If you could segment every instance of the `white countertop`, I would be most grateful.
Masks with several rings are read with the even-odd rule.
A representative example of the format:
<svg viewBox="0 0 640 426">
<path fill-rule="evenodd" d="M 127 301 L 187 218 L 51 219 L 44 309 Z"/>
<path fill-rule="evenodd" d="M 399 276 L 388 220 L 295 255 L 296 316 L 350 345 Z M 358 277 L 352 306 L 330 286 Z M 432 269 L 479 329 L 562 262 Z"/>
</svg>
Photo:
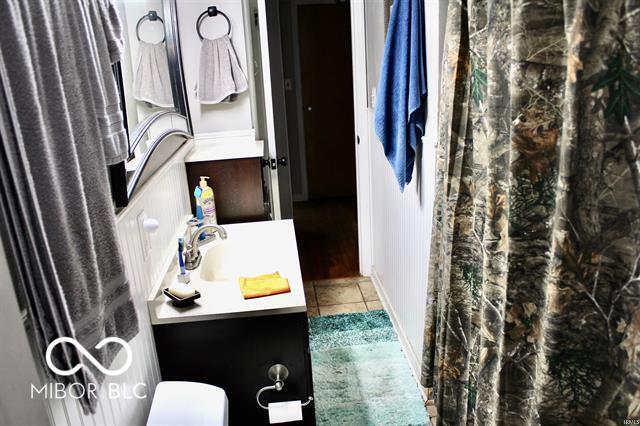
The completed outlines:
<svg viewBox="0 0 640 426">
<path fill-rule="evenodd" d="M 202 294 L 191 307 L 181 308 L 175 307 L 161 291 L 175 282 L 178 269 L 175 261 L 162 281 L 154 287 L 147 301 L 152 324 L 164 324 L 302 312 L 306 312 L 306 304 L 293 223 L 293 220 L 282 220 L 223 225 L 228 235 L 227 240 L 215 240 L 200 247 L 204 262 L 195 270 L 191 272 L 191 285 Z M 291 291 L 287 293 L 245 300 L 242 296 L 238 282 L 238 276 L 252 276 L 277 272 L 289 280 Z M 205 260 L 209 260 L 209 265 L 220 262 L 214 280 L 208 280 L 213 278 L 204 271 Z M 210 258 L 206 257 L 210 250 Z"/>
<path fill-rule="evenodd" d="M 191 162 L 210 161 L 262 157 L 264 154 L 264 142 L 261 140 L 236 140 L 226 141 L 222 140 L 214 142 L 196 142 L 193 149 L 185 158 L 185 162 Z"/>
</svg>

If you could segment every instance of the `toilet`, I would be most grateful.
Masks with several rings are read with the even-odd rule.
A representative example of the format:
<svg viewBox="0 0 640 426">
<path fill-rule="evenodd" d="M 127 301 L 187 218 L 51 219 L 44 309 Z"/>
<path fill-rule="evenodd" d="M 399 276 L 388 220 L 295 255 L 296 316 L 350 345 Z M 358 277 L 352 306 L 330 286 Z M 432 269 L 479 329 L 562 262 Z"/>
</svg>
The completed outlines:
<svg viewBox="0 0 640 426">
<path fill-rule="evenodd" d="M 224 390 L 215 386 L 201 383 L 181 381 L 163 381 L 157 385 L 150 412 L 147 422 L 147 426 L 228 426 L 228 400 Z"/>
</svg>

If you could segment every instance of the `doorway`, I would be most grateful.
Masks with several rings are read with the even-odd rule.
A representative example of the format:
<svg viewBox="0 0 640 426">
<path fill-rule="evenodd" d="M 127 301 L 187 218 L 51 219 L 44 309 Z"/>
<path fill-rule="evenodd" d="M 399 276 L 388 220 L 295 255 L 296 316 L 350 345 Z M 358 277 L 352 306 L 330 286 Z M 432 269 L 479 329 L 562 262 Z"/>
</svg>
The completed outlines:
<svg viewBox="0 0 640 426">
<path fill-rule="evenodd" d="M 359 276 L 356 171 L 353 97 L 350 7 L 348 1 L 304 0 L 280 0 L 279 5 L 279 16 L 285 108 L 289 151 L 294 223 L 297 237 L 303 279 L 307 281 Z"/>
</svg>

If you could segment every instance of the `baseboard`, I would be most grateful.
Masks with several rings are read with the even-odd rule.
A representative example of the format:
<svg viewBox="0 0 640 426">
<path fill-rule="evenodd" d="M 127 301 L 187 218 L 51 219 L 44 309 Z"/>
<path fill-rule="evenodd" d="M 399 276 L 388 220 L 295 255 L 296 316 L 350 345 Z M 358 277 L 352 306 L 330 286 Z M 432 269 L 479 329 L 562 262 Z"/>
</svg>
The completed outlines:
<svg viewBox="0 0 640 426">
<path fill-rule="evenodd" d="M 421 366 L 420 358 L 416 355 L 412 348 L 395 311 L 387 295 L 381 280 L 374 267 L 372 267 L 372 271 L 371 278 L 374 286 L 379 296 L 383 306 L 390 318 L 397 335 L 404 354 L 411 369 L 413 377 L 417 384 L 422 396 L 423 400 L 427 401 L 427 396 L 425 388 L 423 388 L 420 382 Z"/>
</svg>

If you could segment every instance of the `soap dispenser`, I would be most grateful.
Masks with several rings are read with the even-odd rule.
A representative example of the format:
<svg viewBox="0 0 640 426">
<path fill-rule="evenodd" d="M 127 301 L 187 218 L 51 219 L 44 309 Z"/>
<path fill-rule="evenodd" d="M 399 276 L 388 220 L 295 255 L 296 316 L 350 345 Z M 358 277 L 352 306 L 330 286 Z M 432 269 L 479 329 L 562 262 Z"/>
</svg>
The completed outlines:
<svg viewBox="0 0 640 426">
<path fill-rule="evenodd" d="M 204 224 L 217 224 L 216 208 L 215 203 L 214 192 L 212 188 L 208 185 L 207 180 L 210 178 L 207 176 L 201 176 L 199 186 L 202 191 L 200 197 L 200 204 L 204 218 Z"/>
</svg>

